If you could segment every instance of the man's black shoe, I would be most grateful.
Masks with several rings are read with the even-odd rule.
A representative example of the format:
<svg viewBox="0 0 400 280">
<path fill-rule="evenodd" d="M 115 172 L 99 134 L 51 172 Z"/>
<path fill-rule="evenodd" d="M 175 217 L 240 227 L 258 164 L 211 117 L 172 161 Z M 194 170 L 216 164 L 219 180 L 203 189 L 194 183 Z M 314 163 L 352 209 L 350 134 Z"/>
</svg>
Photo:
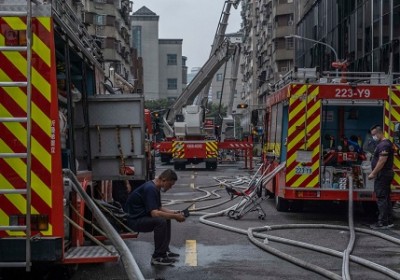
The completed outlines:
<svg viewBox="0 0 400 280">
<path fill-rule="evenodd" d="M 167 251 L 167 253 L 166 253 L 168 258 L 179 258 L 180 256 L 180 254 L 171 252 L 172 251 Z"/>
<path fill-rule="evenodd" d="M 159 257 L 155 258 L 152 258 L 151 260 L 151 264 L 154 265 L 159 265 L 168 266 L 173 265 L 175 261 L 167 257 Z"/>
<path fill-rule="evenodd" d="M 388 229 L 389 227 L 388 225 L 380 222 L 377 222 L 377 223 L 370 225 L 370 228 L 375 230 L 384 229 Z"/>
</svg>

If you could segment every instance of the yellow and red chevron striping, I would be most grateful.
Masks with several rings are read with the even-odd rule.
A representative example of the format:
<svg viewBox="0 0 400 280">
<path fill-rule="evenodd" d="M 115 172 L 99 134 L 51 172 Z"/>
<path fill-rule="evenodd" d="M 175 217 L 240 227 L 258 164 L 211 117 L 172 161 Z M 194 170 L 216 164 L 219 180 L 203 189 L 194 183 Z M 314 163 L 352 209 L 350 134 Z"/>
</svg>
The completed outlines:
<svg viewBox="0 0 400 280">
<path fill-rule="evenodd" d="M 216 141 L 206 141 L 206 157 L 209 158 L 217 158 L 218 154 L 217 152 L 218 150 L 218 142 Z"/>
<path fill-rule="evenodd" d="M 296 151 L 300 149 L 302 149 L 303 144 L 302 142 L 298 142 L 297 144 L 292 147 L 291 146 L 290 152 L 291 150 L 290 155 L 288 152 L 288 158 L 290 158 L 291 159 L 287 161 L 287 168 L 292 169 L 294 169 L 298 164 L 298 162 L 296 162 L 296 157 L 292 157 L 292 155 L 296 156 Z M 314 150 L 316 147 L 317 149 L 319 139 L 316 139 L 309 147 L 309 149 Z M 315 135 L 319 130 L 319 126 L 314 126 L 309 133 L 313 135 Z"/>
<path fill-rule="evenodd" d="M 295 84 L 290 87 L 289 112 L 289 120 L 287 146 L 286 177 L 286 186 L 291 187 L 317 187 L 319 184 L 320 130 L 320 120 L 321 103 L 318 98 L 319 92 L 319 87 L 315 85 Z M 306 163 L 298 162 L 297 155 L 298 151 L 308 151 L 311 155 L 311 161 Z M 303 173 L 296 173 L 297 167 L 305 167 L 310 171 Z"/>
<path fill-rule="evenodd" d="M 51 172 L 48 171 L 46 167 L 42 165 L 42 164 L 38 159 L 37 157 L 32 157 L 32 170 L 37 178 L 37 180 L 39 180 L 43 183 L 48 186 L 51 184 Z M 12 135 L 10 131 L 6 129 L 3 130 L 3 135 L 0 137 L 1 141 L 7 142 L 8 141 L 14 141 L 11 143 L 15 143 L 17 144 L 20 142 L 14 139 L 16 138 L 12 138 Z M 20 149 L 12 148 L 14 149 L 10 149 L 10 151 L 18 153 L 19 152 L 25 152 L 26 148 Z M 18 162 L 14 159 L 15 160 L 11 162 L 11 160 L 8 160 L 10 165 L 14 162 L 14 166 Z M 21 163 L 25 164 L 25 160 L 20 160 L 20 164 Z M 36 177 L 33 178 L 33 180 L 36 181 Z M 3 166 L 1 167 L 5 168 L 7 167 Z M 23 145 L 18 145 L 21 146 Z M 27 178 L 22 178 L 25 179 Z"/>
<path fill-rule="evenodd" d="M 31 152 L 32 150 L 31 173 L 32 199 L 32 213 L 49 215 L 50 221 L 49 231 L 40 232 L 44 235 L 62 235 L 63 230 L 62 219 L 62 179 L 59 149 L 58 128 L 58 112 L 55 71 L 54 36 L 52 19 L 48 17 L 40 17 L 32 19 L 32 28 L 33 34 L 31 80 L 32 101 L 31 105 L 32 111 Z M 0 89 L 0 117 L 25 117 L 27 113 L 27 97 L 25 88 L 11 87 Z M 1 52 L 0 57 L 1 62 L 0 69 L 0 81 L 27 81 L 26 70 L 27 65 L 26 52 Z M 2 123 L 0 127 L 1 132 L 0 139 L 0 152 L 13 153 L 26 152 L 26 123 Z M 0 179 L 0 188 L 18 188 L 22 189 L 26 188 L 26 159 L 2 159 L 0 163 L 1 174 Z M 26 210 L 26 200 L 24 195 L 6 195 L 0 197 L 1 208 L 0 213 L 0 219 L 7 220 L 1 224 L 7 224 L 8 215 L 19 214 L 24 214 Z M 0 45 L 5 45 L 5 38 L 3 34 L 8 30 L 26 30 L 26 18 L 12 17 L 0 18 Z M 22 235 L 22 232 L 6 232 L 10 235 Z"/>
<path fill-rule="evenodd" d="M 172 144 L 172 149 L 173 157 L 176 158 L 184 158 L 185 156 L 185 154 L 184 143 L 180 141 L 173 141 Z"/>
<path fill-rule="evenodd" d="M 393 137 L 395 136 L 395 124 L 400 122 L 400 85 L 396 85 L 389 88 L 389 100 L 385 101 L 384 120 L 384 125 L 385 137 L 393 141 Z M 400 158 L 395 152 L 394 161 L 394 165 L 395 175 L 392 183 L 397 189 L 400 185 Z"/>
</svg>

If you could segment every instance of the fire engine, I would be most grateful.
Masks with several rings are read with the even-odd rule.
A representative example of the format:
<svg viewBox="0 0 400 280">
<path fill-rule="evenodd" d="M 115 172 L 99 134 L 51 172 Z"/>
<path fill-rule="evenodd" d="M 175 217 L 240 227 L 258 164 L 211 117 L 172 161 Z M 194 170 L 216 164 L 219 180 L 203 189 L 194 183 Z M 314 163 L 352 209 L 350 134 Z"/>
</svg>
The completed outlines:
<svg viewBox="0 0 400 280">
<path fill-rule="evenodd" d="M 115 94 L 114 87 L 107 82 L 100 61 L 101 51 L 67 2 L 55 1 L 35 4 L 31 1 L 5 0 L 0 3 L 0 216 L 0 267 L 25 267 L 28 271 L 33 264 L 41 262 L 65 264 L 116 261 L 119 255 L 107 246 L 87 246 L 83 231 L 87 216 L 85 203 L 71 187 L 71 181 L 63 177 L 63 169 L 72 171 L 78 178 L 83 188 L 94 197 L 101 199 L 106 198 L 111 192 L 108 188 L 112 180 L 129 181 L 135 184 L 154 178 L 154 160 L 152 156 L 150 112 L 144 112 L 144 97 L 137 94 Z"/>
<path fill-rule="evenodd" d="M 214 120 L 205 119 L 205 109 L 211 81 L 214 75 L 229 58 L 237 56 L 236 61 L 238 61 L 239 54 L 238 49 L 238 45 L 235 41 L 225 37 L 225 33 L 230 12 L 232 6 L 236 8 L 241 0 L 225 1 L 223 9 L 214 40 L 210 57 L 190 83 L 176 100 L 169 110 L 163 115 L 165 140 L 156 145 L 163 163 L 173 161 L 174 169 L 183 170 L 188 163 L 197 164 L 205 161 L 206 169 L 216 170 L 218 163 L 218 154 L 220 149 L 236 149 L 245 150 L 251 157 L 252 144 L 233 141 L 222 144 L 218 130 Z"/>
<path fill-rule="evenodd" d="M 280 164 L 285 166 L 266 187 L 269 192 L 275 195 L 276 209 L 280 211 L 295 210 L 302 208 L 302 202 L 306 200 L 320 200 L 343 201 L 348 200 L 349 179 L 351 175 L 354 188 L 354 200 L 367 205 L 374 201 L 373 181 L 366 179 L 371 169 L 369 160 L 374 149 L 374 144 L 368 131 L 372 125 L 379 124 L 384 128 L 385 136 L 398 144 L 400 115 L 399 116 L 400 95 L 399 86 L 391 84 L 391 77 L 384 73 L 327 72 L 319 73 L 316 68 L 308 69 L 299 68 L 288 73 L 274 87 L 273 91 L 266 99 L 264 128 L 266 132 L 265 147 L 266 161 L 271 161 L 276 166 Z M 395 153 L 395 175 L 392 187 L 392 200 L 399 200 L 400 168 L 400 156 Z"/>
</svg>

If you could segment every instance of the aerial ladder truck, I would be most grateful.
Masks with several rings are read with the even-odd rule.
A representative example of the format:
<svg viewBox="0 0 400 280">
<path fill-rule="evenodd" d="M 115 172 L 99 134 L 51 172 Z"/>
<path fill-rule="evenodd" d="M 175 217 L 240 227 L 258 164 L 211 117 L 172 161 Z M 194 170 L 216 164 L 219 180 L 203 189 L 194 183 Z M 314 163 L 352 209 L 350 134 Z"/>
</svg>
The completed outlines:
<svg viewBox="0 0 400 280">
<path fill-rule="evenodd" d="M 232 5 L 236 8 L 241 0 L 225 2 L 213 43 L 210 57 L 190 83 L 177 99 L 170 109 L 163 115 L 165 140 L 157 144 L 162 162 L 168 162 L 173 161 L 174 169 L 185 169 L 186 165 L 190 163 L 197 164 L 205 161 L 206 169 L 216 169 L 218 162 L 219 141 L 215 131 L 215 125 L 212 121 L 205 122 L 205 110 L 211 81 L 216 72 L 223 66 L 234 53 L 238 53 L 236 44 L 231 42 L 225 35 L 227 25 Z M 212 133 L 206 133 L 211 128 Z"/>
</svg>

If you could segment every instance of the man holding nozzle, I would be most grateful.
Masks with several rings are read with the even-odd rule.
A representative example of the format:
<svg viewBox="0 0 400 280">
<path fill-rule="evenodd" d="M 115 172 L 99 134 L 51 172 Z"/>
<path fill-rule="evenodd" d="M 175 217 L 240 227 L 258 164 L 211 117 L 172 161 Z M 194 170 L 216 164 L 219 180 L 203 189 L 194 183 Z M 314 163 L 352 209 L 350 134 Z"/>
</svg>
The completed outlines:
<svg viewBox="0 0 400 280">
<path fill-rule="evenodd" d="M 185 215 L 180 211 L 173 211 L 162 206 L 161 201 L 161 192 L 165 192 L 172 188 L 177 180 L 177 175 L 172 169 L 167 169 L 160 174 L 156 179 L 147 182 L 140 186 L 131 193 L 128 198 L 125 207 L 126 212 L 129 214 L 128 219 L 128 226 L 135 231 L 140 232 L 150 232 L 154 231 L 154 243 L 155 247 L 151 262 L 152 265 L 172 265 L 179 256 L 179 254 L 171 252 L 169 247 L 171 236 L 171 219 L 180 222 L 185 222 Z"/>
</svg>

